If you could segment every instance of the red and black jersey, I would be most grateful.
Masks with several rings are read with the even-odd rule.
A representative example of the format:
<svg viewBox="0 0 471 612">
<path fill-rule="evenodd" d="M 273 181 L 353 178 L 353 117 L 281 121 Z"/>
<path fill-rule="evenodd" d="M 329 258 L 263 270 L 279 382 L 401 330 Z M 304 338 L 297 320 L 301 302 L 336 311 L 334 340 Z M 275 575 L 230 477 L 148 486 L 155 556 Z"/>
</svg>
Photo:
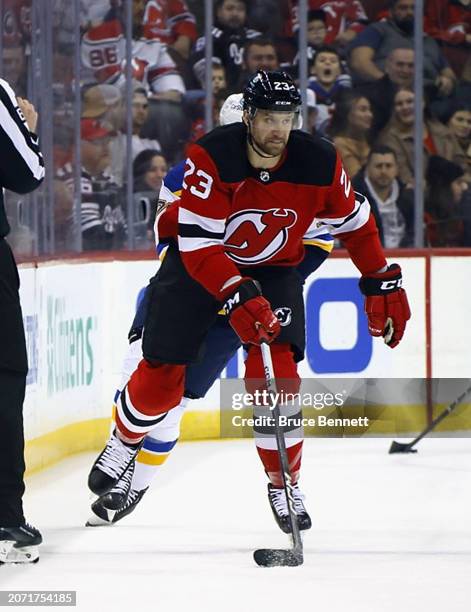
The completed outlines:
<svg viewBox="0 0 471 612">
<path fill-rule="evenodd" d="M 196 40 L 197 34 L 195 19 L 184 0 L 148 0 L 146 5 L 142 22 L 143 34 L 143 38 L 155 39 L 167 44 L 173 44 L 178 37 L 182 35 L 188 36 L 193 43 Z"/>
<path fill-rule="evenodd" d="M 324 43 L 328 45 L 333 44 L 336 38 L 348 29 L 356 31 L 358 33 L 362 31 L 368 23 L 368 18 L 360 0 L 308 0 L 308 10 L 324 10 L 326 18 L 326 27 L 327 31 Z M 299 26 L 299 20 L 298 13 L 299 11 L 298 0 L 291 0 L 290 5 L 291 21 L 285 24 L 284 33 L 288 36 L 292 36 L 297 33 Z"/>
<path fill-rule="evenodd" d="M 424 28 L 427 33 L 437 40 L 453 45 L 461 45 L 466 43 L 466 36 L 471 33 L 471 6 L 463 4 L 457 0 L 434 0 L 425 3 Z"/>
<path fill-rule="evenodd" d="M 239 123 L 215 129 L 190 148 L 185 170 L 181 201 L 178 212 L 179 249 L 188 272 L 211 293 L 218 298 L 223 297 L 229 286 L 240 278 L 243 268 L 262 265 L 296 266 L 304 256 L 303 240 L 319 234 L 319 228 L 341 237 L 354 262 L 363 274 L 377 271 L 386 264 L 375 223 L 367 199 L 354 191 L 335 149 L 329 141 L 296 130 L 291 133 L 285 152 L 277 167 L 267 170 L 253 168 L 247 158 L 247 133 L 245 124 Z"/>
</svg>

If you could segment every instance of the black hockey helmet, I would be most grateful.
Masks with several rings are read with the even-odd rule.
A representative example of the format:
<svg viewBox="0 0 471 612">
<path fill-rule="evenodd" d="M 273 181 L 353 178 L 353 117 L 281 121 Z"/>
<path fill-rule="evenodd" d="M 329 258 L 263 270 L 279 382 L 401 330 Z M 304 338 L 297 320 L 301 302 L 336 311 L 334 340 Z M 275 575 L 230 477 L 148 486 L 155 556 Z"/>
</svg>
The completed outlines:
<svg viewBox="0 0 471 612">
<path fill-rule="evenodd" d="M 285 71 L 269 71 L 259 70 L 249 81 L 243 93 L 243 109 L 248 111 L 253 115 L 256 109 L 286 112 L 298 112 L 301 105 L 301 96 L 292 78 Z"/>
</svg>

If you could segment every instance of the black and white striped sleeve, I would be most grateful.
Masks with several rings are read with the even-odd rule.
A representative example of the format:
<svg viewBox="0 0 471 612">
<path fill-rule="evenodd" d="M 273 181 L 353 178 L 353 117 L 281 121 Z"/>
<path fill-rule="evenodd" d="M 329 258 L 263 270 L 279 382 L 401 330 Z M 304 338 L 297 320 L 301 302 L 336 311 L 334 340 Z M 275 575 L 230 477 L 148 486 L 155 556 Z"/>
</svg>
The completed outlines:
<svg viewBox="0 0 471 612">
<path fill-rule="evenodd" d="M 0 78 L 0 150 L 1 154 L 0 169 L 0 186 L 18 193 L 27 193 L 36 189 L 44 178 L 44 163 L 36 135 L 31 133 L 21 111 L 18 106 L 14 92 L 8 83 Z"/>
<path fill-rule="evenodd" d="M 315 218 L 309 227 L 303 238 L 306 241 L 313 239 L 320 233 L 328 232 L 333 236 L 347 232 L 353 231 L 358 229 L 367 223 L 370 216 L 371 209 L 369 202 L 365 196 L 357 192 L 353 192 L 355 197 L 354 202 L 354 208 L 347 215 L 330 218 Z"/>
</svg>

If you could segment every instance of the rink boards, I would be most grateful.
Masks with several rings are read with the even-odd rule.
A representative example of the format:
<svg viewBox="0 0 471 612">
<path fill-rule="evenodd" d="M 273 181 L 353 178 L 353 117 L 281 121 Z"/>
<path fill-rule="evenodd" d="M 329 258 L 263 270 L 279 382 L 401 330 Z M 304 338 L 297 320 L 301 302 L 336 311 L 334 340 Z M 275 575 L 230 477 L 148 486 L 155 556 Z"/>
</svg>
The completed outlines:
<svg viewBox="0 0 471 612">
<path fill-rule="evenodd" d="M 111 256 L 101 260 L 75 260 L 28 264 L 20 267 L 21 293 L 30 367 L 25 404 L 25 429 L 29 470 L 38 469 L 74 452 L 99 447 L 108 431 L 113 396 L 120 377 L 121 361 L 126 349 L 128 331 L 135 309 L 138 294 L 157 269 L 154 259 L 136 260 L 133 253 L 128 261 L 121 253 L 117 261 Z M 402 344 L 393 350 L 369 336 L 363 311 L 363 299 L 358 289 L 358 272 L 348 258 L 338 254 L 330 259 L 305 284 L 307 338 L 306 359 L 299 365 L 302 378 L 412 379 L 469 377 L 471 369 L 471 327 L 469 323 L 471 296 L 468 287 L 471 270 L 471 259 L 469 253 L 440 255 L 417 251 L 408 257 L 393 257 L 401 265 L 413 315 Z M 182 439 L 214 438 L 219 435 L 220 384 L 216 383 L 204 399 L 192 402 L 185 417 Z M 397 381 L 382 381 L 383 389 L 389 384 L 395 392 L 391 410 L 413 408 L 414 419 L 407 423 L 408 430 L 420 430 L 427 421 L 427 406 L 417 404 L 417 398 L 401 397 L 398 406 Z M 243 376 L 243 356 L 241 352 L 228 366 L 223 376 L 234 377 Z M 459 430 L 471 428 L 471 420 L 461 415 Z"/>
</svg>

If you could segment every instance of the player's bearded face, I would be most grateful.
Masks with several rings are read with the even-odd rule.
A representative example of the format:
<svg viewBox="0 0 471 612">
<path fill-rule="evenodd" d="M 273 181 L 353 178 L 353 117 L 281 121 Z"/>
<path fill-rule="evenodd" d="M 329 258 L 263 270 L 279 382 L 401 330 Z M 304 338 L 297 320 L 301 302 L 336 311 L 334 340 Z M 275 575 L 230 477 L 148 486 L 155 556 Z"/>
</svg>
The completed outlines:
<svg viewBox="0 0 471 612">
<path fill-rule="evenodd" d="M 294 116 L 294 112 L 275 112 L 271 111 L 257 110 L 254 118 L 251 122 L 251 130 L 252 138 L 259 149 L 268 155 L 272 156 L 281 155 L 288 141 L 291 129 L 293 128 Z"/>
</svg>

